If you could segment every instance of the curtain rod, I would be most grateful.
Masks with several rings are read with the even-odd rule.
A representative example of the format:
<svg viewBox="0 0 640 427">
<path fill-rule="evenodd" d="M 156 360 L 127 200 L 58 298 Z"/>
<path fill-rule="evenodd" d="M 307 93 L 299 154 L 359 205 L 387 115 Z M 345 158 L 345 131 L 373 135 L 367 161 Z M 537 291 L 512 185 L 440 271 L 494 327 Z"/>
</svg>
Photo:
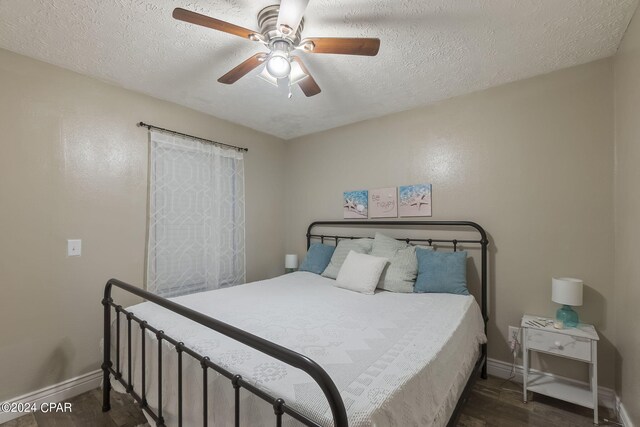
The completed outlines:
<svg viewBox="0 0 640 427">
<path fill-rule="evenodd" d="M 248 152 L 248 148 L 241 147 L 227 144 L 203 138 L 179 132 L 171 130 L 148 124 L 143 122 L 140 122 L 136 124 L 139 127 L 145 127 L 150 130 L 153 129 L 171 134 L 178 135 L 198 140 L 202 142 L 223 146 L 229 148 L 235 149 L 241 151 Z"/>
</svg>

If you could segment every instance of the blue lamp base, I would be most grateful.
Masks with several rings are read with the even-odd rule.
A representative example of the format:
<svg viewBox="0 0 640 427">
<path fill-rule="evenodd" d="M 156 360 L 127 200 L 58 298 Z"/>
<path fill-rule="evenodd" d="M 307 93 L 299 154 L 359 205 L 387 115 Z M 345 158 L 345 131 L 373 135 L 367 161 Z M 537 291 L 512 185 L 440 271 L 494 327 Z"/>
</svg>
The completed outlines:
<svg viewBox="0 0 640 427">
<path fill-rule="evenodd" d="M 576 327 L 579 322 L 578 314 L 568 305 L 564 305 L 556 311 L 556 319 L 563 322 L 564 327 Z"/>
</svg>

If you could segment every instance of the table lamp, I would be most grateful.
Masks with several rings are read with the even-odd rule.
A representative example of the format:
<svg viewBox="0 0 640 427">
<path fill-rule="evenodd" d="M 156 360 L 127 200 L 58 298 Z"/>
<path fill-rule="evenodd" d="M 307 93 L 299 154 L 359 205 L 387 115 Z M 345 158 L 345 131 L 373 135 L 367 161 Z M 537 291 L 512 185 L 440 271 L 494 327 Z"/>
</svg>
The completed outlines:
<svg viewBox="0 0 640 427">
<path fill-rule="evenodd" d="M 570 306 L 581 306 L 583 303 L 583 280 L 572 278 L 552 278 L 552 301 L 564 305 L 556 311 L 556 320 L 562 322 L 565 327 L 576 327 L 579 322 L 578 314 Z"/>
<path fill-rule="evenodd" d="M 290 273 L 296 271 L 298 267 L 298 256 L 295 254 L 287 254 L 285 257 L 285 271 L 286 273 Z"/>
</svg>

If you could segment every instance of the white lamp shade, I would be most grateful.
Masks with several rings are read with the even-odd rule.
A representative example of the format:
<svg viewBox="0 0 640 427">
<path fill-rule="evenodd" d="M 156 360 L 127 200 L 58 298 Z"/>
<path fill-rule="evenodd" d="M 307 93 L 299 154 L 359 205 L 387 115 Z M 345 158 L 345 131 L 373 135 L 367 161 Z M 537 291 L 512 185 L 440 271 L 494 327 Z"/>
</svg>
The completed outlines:
<svg viewBox="0 0 640 427">
<path fill-rule="evenodd" d="M 552 278 L 552 301 L 560 304 L 572 306 L 581 306 L 583 303 L 583 280 L 572 278 Z"/>
<path fill-rule="evenodd" d="M 295 254 L 287 254 L 285 257 L 285 268 L 288 269 L 297 269 L 298 267 L 298 256 Z"/>
</svg>

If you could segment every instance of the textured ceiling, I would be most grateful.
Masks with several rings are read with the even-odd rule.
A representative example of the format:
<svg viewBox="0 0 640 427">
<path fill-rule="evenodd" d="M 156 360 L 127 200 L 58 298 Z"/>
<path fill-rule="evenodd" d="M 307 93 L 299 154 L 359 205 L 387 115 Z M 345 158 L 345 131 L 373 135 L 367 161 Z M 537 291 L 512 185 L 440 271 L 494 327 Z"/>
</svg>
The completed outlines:
<svg viewBox="0 0 640 427">
<path fill-rule="evenodd" d="M 256 13 L 275 0 L 0 0 L 0 47 L 208 113 L 286 139 L 431 103 L 458 95 L 609 56 L 615 54 L 638 0 L 311 0 L 305 16 L 304 36 L 378 37 L 382 40 L 378 57 L 303 54 L 308 67 L 322 89 L 322 94 L 307 99 L 296 86 L 293 99 L 287 99 L 285 87 L 276 88 L 255 77 L 260 68 L 230 86 L 217 83 L 217 78 L 242 61 L 260 50 L 261 45 L 227 34 L 177 21 L 170 16 L 174 7 L 181 7 L 257 30 Z"/>
</svg>

